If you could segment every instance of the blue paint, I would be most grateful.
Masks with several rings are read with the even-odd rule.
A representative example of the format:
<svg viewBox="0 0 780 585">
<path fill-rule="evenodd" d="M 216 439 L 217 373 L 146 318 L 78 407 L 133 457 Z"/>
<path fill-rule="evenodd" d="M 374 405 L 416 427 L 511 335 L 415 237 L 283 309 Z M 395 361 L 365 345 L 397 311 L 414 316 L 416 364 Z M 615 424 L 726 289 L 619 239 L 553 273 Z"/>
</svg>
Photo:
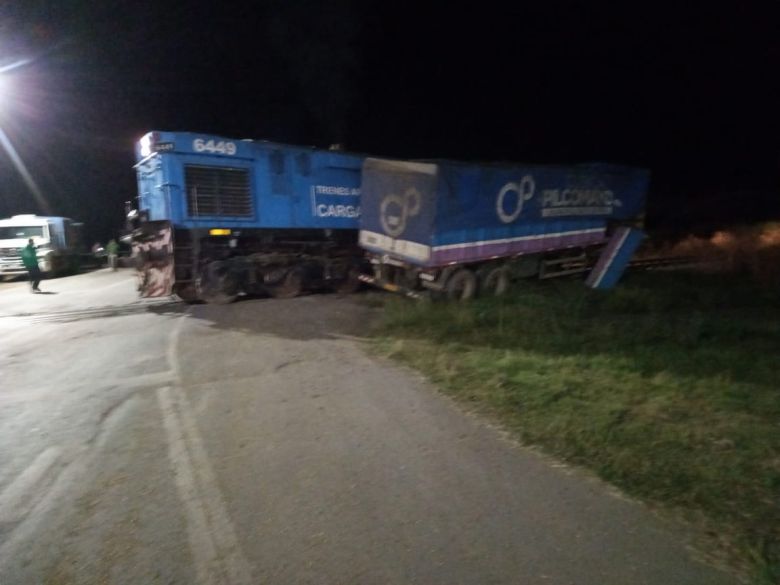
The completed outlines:
<svg viewBox="0 0 780 585">
<path fill-rule="evenodd" d="M 177 228 L 207 228 L 212 227 L 245 228 L 357 229 L 360 210 L 360 178 L 363 155 L 261 141 L 236 140 L 217 136 L 185 132 L 149 132 L 136 146 L 139 199 L 138 210 L 148 212 L 149 220 L 169 220 Z M 196 213 L 193 209 L 191 185 L 188 193 L 187 167 L 203 169 L 208 173 L 223 168 L 249 182 L 249 200 L 246 213 Z M 215 189 L 224 191 L 224 186 Z"/>
<path fill-rule="evenodd" d="M 586 285 L 592 288 L 606 290 L 615 286 L 627 267 L 634 253 L 644 237 L 644 231 L 635 228 L 619 227 L 612 235 L 607 245 L 601 254 L 597 263 L 586 280 Z"/>
<path fill-rule="evenodd" d="M 565 166 L 469 164 L 438 160 L 425 163 L 407 163 L 368 158 L 363 166 L 361 236 L 361 244 L 372 252 L 386 253 L 423 266 L 435 266 L 455 262 L 479 261 L 492 257 L 603 243 L 605 230 L 610 222 L 635 221 L 643 212 L 650 173 L 642 169 L 606 164 L 588 164 Z"/>
</svg>

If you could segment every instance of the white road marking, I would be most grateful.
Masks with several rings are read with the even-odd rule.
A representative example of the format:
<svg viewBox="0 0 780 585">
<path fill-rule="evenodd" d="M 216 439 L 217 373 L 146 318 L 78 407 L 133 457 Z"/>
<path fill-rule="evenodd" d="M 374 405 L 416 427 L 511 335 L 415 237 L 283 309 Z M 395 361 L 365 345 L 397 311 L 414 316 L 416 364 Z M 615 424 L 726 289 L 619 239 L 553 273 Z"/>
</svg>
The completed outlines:
<svg viewBox="0 0 780 585">
<path fill-rule="evenodd" d="M 222 584 L 241 585 L 252 583 L 250 566 L 243 554 L 226 506 L 185 394 L 177 385 L 161 387 L 157 392 L 168 442 L 168 452 L 175 476 L 175 480 L 186 515 L 188 535 L 198 581 L 202 585 Z M 180 318 L 171 332 L 167 354 L 170 368 L 176 380 L 180 380 L 180 368 L 176 357 L 179 335 L 185 318 Z"/>
<path fill-rule="evenodd" d="M 179 341 L 181 330 L 187 317 L 186 313 L 178 319 L 171 331 L 168 341 L 166 357 L 167 359 L 169 369 L 177 380 L 177 384 L 180 384 L 180 372 L 179 363 L 177 358 Z"/>
<path fill-rule="evenodd" d="M 0 495 L 0 523 L 7 522 L 16 522 L 25 517 L 36 500 L 36 488 L 40 487 L 41 481 L 49 470 L 58 460 L 61 450 L 57 447 L 49 447 L 39 454 L 27 468 L 10 483 Z"/>
</svg>

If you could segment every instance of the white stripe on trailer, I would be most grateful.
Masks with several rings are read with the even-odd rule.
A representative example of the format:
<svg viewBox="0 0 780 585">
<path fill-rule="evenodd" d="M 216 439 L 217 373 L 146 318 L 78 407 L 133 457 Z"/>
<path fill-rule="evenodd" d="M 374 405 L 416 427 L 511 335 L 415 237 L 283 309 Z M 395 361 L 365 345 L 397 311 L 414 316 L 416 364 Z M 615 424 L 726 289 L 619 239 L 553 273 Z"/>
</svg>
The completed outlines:
<svg viewBox="0 0 780 585">
<path fill-rule="evenodd" d="M 538 234 L 526 236 L 469 242 L 436 246 L 433 247 L 433 252 L 454 249 L 458 249 L 488 245 L 511 243 L 522 241 L 542 240 L 567 236 L 595 234 L 603 233 L 606 229 L 601 227 L 599 228 L 591 228 L 587 229 L 543 234 Z"/>
<path fill-rule="evenodd" d="M 383 234 L 378 233 L 365 230 L 361 230 L 359 236 L 360 245 L 370 249 L 376 249 L 387 252 L 396 254 L 417 260 L 426 261 L 430 258 L 431 250 L 429 246 L 406 240 L 395 239 Z"/>
</svg>

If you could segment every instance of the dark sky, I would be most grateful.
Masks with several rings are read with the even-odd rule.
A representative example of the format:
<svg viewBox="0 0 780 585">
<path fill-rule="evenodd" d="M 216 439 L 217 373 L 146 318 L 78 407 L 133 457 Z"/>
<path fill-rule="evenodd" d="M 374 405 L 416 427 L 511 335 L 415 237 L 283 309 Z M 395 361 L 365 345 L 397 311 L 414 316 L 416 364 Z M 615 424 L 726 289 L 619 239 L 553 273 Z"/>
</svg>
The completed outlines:
<svg viewBox="0 0 780 585">
<path fill-rule="evenodd" d="M 0 67 L 20 58 L 34 58 L 30 64 L 6 73 L 0 91 L 0 123 L 41 188 L 53 212 L 85 220 L 95 237 L 104 239 L 122 224 L 123 202 L 134 197 L 133 142 L 149 129 L 184 130 L 325 146 L 339 141 L 351 150 L 401 157 L 565 163 L 597 160 L 646 166 L 653 171 L 649 221 L 655 227 L 706 225 L 780 217 L 780 97 L 777 90 L 780 67 L 780 31 L 774 14 L 762 14 L 753 3 L 679 2 L 677 6 L 636 2 L 509 2 L 511 9 L 492 2 L 413 3 L 367 0 L 231 2 L 53 2 L 0 0 Z M 40 210 L 6 153 L 0 150 L 0 216 Z"/>
</svg>

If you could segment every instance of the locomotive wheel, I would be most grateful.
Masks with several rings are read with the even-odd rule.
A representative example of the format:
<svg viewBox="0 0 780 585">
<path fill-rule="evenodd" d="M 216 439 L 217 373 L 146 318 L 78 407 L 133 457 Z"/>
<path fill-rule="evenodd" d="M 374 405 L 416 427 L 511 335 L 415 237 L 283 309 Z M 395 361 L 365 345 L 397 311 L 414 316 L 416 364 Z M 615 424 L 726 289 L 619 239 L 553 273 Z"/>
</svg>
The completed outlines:
<svg viewBox="0 0 780 585">
<path fill-rule="evenodd" d="M 445 288 L 445 293 L 448 300 L 461 301 L 466 301 L 471 299 L 475 296 L 477 288 L 477 278 L 473 271 L 465 268 L 461 268 L 452 274 L 447 281 Z"/>
<path fill-rule="evenodd" d="M 238 295 L 239 290 L 238 282 L 234 275 L 230 272 L 229 268 L 224 262 L 214 261 L 207 265 L 201 278 L 200 287 L 200 298 L 210 304 L 227 304 L 233 302 Z"/>
<path fill-rule="evenodd" d="M 506 293 L 509 287 L 509 279 L 508 270 L 504 267 L 494 267 L 487 271 L 482 279 L 481 286 L 481 293 L 487 296 L 500 296 Z"/>
<path fill-rule="evenodd" d="M 297 268 L 291 268 L 279 283 L 267 287 L 268 293 L 273 297 L 279 299 L 285 299 L 297 297 L 304 291 L 304 283 L 303 274 L 301 270 Z"/>
</svg>

